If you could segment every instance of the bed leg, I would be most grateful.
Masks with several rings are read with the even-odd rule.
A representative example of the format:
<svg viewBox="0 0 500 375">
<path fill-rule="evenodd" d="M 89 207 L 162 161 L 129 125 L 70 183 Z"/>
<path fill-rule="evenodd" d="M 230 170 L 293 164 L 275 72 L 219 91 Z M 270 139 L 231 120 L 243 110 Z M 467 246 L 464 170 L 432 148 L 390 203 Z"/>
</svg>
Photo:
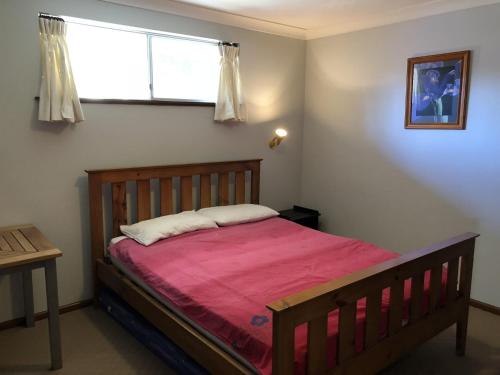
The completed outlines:
<svg viewBox="0 0 500 375">
<path fill-rule="evenodd" d="M 469 252 L 465 255 L 461 257 L 460 268 L 459 293 L 464 296 L 464 308 L 457 321 L 456 330 L 456 354 L 459 356 L 464 356 L 466 349 L 467 334 L 469 311 L 469 306 L 471 289 L 474 248 L 474 242 L 471 243 Z"/>
<path fill-rule="evenodd" d="M 100 307 L 99 297 L 101 288 L 102 288 L 102 284 L 98 277 L 97 278 L 97 274 L 95 274 L 93 282 L 93 306 L 96 310 L 97 309 Z M 96 267 L 94 272 L 97 273 L 97 267 Z"/>
<path fill-rule="evenodd" d="M 99 309 L 100 307 L 100 303 L 97 295 L 96 294 L 93 298 L 93 305 L 94 309 Z"/>
<path fill-rule="evenodd" d="M 272 375 L 286 375 L 293 374 L 294 370 L 295 338 L 295 329 L 289 315 L 285 312 L 277 312 L 273 311 L 273 352 Z"/>
<path fill-rule="evenodd" d="M 456 328 L 456 354 L 459 356 L 465 356 L 467 336 L 468 320 L 468 308 L 467 306 L 465 315 L 457 321 Z"/>
</svg>

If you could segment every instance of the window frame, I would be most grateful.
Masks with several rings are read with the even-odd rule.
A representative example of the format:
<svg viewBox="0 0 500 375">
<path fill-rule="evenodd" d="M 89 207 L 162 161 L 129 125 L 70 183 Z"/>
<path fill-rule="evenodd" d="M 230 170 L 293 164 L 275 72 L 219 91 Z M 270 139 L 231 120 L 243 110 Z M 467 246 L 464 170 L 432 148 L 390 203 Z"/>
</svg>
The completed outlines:
<svg viewBox="0 0 500 375">
<path fill-rule="evenodd" d="M 217 46 L 227 43 L 219 40 L 182 34 L 173 33 L 149 29 L 110 23 L 66 16 L 60 16 L 67 24 L 78 24 L 86 26 L 97 27 L 126 32 L 133 32 L 146 35 L 147 41 L 147 49 L 148 75 L 149 81 L 148 90 L 150 95 L 149 99 L 130 99 L 108 98 L 99 98 L 79 97 L 81 103 L 110 104 L 154 105 L 192 106 L 207 107 L 215 107 L 215 101 L 208 101 L 192 99 L 169 98 L 155 97 L 154 92 L 153 78 L 154 80 L 152 49 L 152 37 L 159 37 L 186 40 L 194 42 L 211 44 Z M 39 96 L 34 98 L 38 100 Z"/>
</svg>

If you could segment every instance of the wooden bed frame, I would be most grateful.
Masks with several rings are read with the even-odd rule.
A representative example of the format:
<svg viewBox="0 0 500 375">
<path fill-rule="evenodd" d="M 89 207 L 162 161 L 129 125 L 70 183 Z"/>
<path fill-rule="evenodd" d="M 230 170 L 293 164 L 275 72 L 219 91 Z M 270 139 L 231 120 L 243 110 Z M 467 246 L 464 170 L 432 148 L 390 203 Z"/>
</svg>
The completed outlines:
<svg viewBox="0 0 500 375">
<path fill-rule="evenodd" d="M 456 323 L 456 351 L 459 356 L 465 354 L 467 328 L 475 239 L 478 234 L 466 233 L 423 249 L 406 254 L 400 257 L 275 301 L 267 306 L 273 313 L 273 375 L 294 374 L 294 333 L 297 325 L 308 324 L 307 374 L 372 374 L 384 368 L 414 348 Z M 160 210 L 162 215 L 196 208 L 192 201 L 200 202 L 195 205 L 205 207 L 245 202 L 245 197 L 249 195 L 251 203 L 259 203 L 260 159 L 250 160 L 180 165 L 87 171 L 89 178 L 92 261 L 94 267 L 95 297 L 99 288 L 104 285 L 112 289 L 195 360 L 213 374 L 251 374 L 250 370 L 195 329 L 134 283 L 106 260 L 105 251 L 104 186 L 111 183 L 113 236 L 120 235 L 119 226 L 128 222 L 130 208 L 127 204 L 127 181 L 136 183 L 136 218 L 132 222 L 152 218 L 151 181 L 158 179 Z M 327 315 L 335 309 L 339 310 L 337 365 L 327 369 Z M 367 302 L 364 348 L 360 353 L 355 351 L 356 302 L 366 296 Z M 389 287 L 391 291 L 387 336 L 379 337 L 382 290 Z M 412 279 L 409 322 L 403 322 L 404 281 Z M 428 311 L 422 312 L 424 296 L 424 273 L 429 270 L 431 274 Z M 447 287 L 442 291 L 443 264 L 447 266 Z M 180 207 L 174 208 L 173 191 L 180 195 Z M 445 304 L 440 303 L 440 295 L 444 296 Z M 217 189 L 218 194 L 212 194 L 212 186 Z"/>
</svg>

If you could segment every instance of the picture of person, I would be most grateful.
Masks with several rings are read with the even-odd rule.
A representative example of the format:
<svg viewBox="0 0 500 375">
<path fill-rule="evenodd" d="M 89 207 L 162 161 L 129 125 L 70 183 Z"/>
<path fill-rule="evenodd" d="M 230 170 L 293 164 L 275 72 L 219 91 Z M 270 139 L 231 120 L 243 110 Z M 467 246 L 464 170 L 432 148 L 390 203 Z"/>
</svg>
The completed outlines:
<svg viewBox="0 0 500 375">
<path fill-rule="evenodd" d="M 468 74 L 470 62 L 470 51 L 464 51 L 437 55 L 408 58 L 407 94 L 405 128 L 410 129 L 465 129 L 466 104 L 468 91 Z"/>
</svg>

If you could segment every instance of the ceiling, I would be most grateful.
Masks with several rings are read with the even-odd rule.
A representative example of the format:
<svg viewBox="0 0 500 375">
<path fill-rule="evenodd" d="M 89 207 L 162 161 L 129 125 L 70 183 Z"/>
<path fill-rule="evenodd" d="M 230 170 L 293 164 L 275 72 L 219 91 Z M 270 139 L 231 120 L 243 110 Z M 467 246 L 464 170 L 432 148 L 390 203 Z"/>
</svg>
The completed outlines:
<svg viewBox="0 0 500 375">
<path fill-rule="evenodd" d="M 245 28 L 303 39 L 311 39 L 379 26 L 432 15 L 439 14 L 495 3 L 500 3 L 500 0 L 178 0 L 103 0 L 117 3 L 217 22 Z"/>
</svg>

